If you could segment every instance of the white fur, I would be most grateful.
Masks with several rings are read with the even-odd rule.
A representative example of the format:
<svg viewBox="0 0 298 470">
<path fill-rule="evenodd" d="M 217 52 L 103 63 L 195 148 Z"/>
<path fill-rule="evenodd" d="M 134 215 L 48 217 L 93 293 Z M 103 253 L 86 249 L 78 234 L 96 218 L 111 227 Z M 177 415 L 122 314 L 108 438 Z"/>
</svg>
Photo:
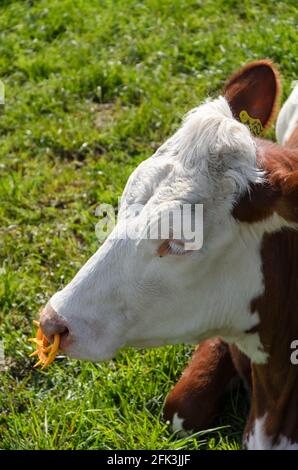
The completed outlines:
<svg viewBox="0 0 298 470">
<path fill-rule="evenodd" d="M 184 420 L 184 419 L 179 417 L 178 413 L 174 413 L 172 420 L 171 429 L 172 427 L 173 432 L 178 433 L 180 437 L 186 436 L 193 433 L 191 432 L 193 431 L 186 431 L 183 426 Z"/>
<path fill-rule="evenodd" d="M 185 203 L 199 203 L 204 205 L 204 248 L 189 255 L 158 257 L 156 253 L 161 240 L 115 239 L 111 236 L 63 290 L 56 293 L 50 300 L 52 307 L 67 321 L 73 341 L 65 351 L 70 355 L 85 359 L 102 360 L 113 356 L 120 347 L 150 347 L 183 342 L 197 342 L 203 338 L 220 335 L 228 341 L 235 342 L 253 361 L 262 363 L 267 359 L 257 334 L 246 334 L 259 320 L 258 315 L 250 313 L 251 300 L 261 294 L 264 288 L 261 266 L 260 247 L 262 234 L 268 231 L 278 230 L 284 225 L 284 221 L 275 217 L 259 224 L 245 224 L 235 221 L 231 214 L 234 202 L 248 187 L 251 182 L 261 182 L 263 177 L 256 167 L 256 152 L 255 145 L 247 128 L 234 119 L 225 98 L 207 102 L 189 113 L 178 131 L 150 158 L 142 163 L 131 175 L 123 194 L 117 227 L 118 236 L 123 233 L 125 222 L 137 233 L 142 233 L 145 229 L 144 211 L 156 214 L 165 207 L 170 208 Z M 144 210 L 134 217 L 128 207 L 135 203 L 144 204 Z"/>
<path fill-rule="evenodd" d="M 254 426 L 252 431 L 249 435 L 244 443 L 245 447 L 249 450 L 298 450 L 298 444 L 291 441 L 286 437 L 281 435 L 278 439 L 277 443 L 273 444 L 272 436 L 267 435 L 265 431 L 265 425 L 267 414 L 262 417 L 255 420 Z"/>
<path fill-rule="evenodd" d="M 298 126 L 298 85 L 297 83 L 292 92 L 288 98 L 285 102 L 278 116 L 276 127 L 276 131 L 277 141 L 281 144 L 285 144 L 290 137 L 293 132 Z"/>
<path fill-rule="evenodd" d="M 265 352 L 258 333 L 254 333 L 252 334 L 248 334 L 244 335 L 241 339 L 236 342 L 236 344 L 241 351 L 245 354 L 255 363 L 260 364 L 264 364 L 267 362 L 269 355 L 267 352 Z"/>
</svg>

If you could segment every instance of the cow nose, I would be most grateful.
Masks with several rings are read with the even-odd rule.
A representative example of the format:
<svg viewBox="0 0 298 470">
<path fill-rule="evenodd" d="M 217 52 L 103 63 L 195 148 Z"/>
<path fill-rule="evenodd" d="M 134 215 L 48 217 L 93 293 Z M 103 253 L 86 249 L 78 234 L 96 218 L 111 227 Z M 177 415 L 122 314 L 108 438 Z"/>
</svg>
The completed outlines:
<svg viewBox="0 0 298 470">
<path fill-rule="evenodd" d="M 43 333 L 50 342 L 52 342 L 55 334 L 59 334 L 65 336 L 69 335 L 69 330 L 67 326 L 66 320 L 62 317 L 48 304 L 43 310 L 40 316 L 40 326 Z"/>
</svg>

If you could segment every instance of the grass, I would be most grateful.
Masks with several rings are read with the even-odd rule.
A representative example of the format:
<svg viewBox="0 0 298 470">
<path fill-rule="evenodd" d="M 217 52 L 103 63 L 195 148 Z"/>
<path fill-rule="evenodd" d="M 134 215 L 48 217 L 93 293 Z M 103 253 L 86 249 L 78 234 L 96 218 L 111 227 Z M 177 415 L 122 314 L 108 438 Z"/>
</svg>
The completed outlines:
<svg viewBox="0 0 298 470">
<path fill-rule="evenodd" d="M 27 340 L 32 331 L 32 322 L 41 307 L 54 292 L 71 279 L 78 269 L 97 248 L 95 207 L 101 202 L 116 204 L 128 176 L 141 160 L 149 156 L 177 126 L 183 114 L 207 96 L 217 94 L 228 76 L 243 63 L 258 58 L 270 57 L 281 69 L 284 81 L 284 97 L 288 94 L 292 80 L 297 78 L 296 41 L 297 1 L 171 0 L 138 2 L 130 0 L 56 0 L 16 1 L 2 0 L 0 4 L 0 78 L 5 85 L 6 103 L 0 117 L 0 332 L 5 354 L 0 376 L 0 449 L 238 449 L 241 445 L 241 437 L 248 405 L 241 389 L 227 398 L 224 412 L 216 424 L 220 429 L 181 439 L 171 433 L 162 418 L 162 405 L 167 393 L 178 378 L 192 351 L 188 345 L 136 352 L 131 350 L 119 353 L 113 362 L 94 364 L 65 359 L 56 362 L 45 372 L 33 370 Z"/>
</svg>

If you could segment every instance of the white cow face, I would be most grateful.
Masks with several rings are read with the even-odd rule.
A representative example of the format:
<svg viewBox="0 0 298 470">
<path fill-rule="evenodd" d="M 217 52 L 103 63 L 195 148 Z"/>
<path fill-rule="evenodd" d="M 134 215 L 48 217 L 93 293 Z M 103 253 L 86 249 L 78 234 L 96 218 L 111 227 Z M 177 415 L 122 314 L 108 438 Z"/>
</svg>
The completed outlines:
<svg viewBox="0 0 298 470">
<path fill-rule="evenodd" d="M 261 178 L 256 166 L 256 156 L 255 145 L 247 128 L 234 119 L 226 99 L 221 98 L 210 101 L 191 111 L 186 117 L 181 128 L 150 158 L 139 165 L 130 177 L 122 197 L 122 205 L 115 231 L 81 269 L 70 283 L 52 297 L 41 318 L 44 331 L 48 336 L 54 333 L 54 324 L 47 316 L 47 309 L 53 308 L 59 316 L 55 319 L 68 327 L 69 333 L 60 345 L 70 356 L 97 361 L 111 358 L 120 347 L 150 347 L 183 342 L 194 342 L 215 332 L 235 339 L 255 324 L 256 319 L 248 310 L 250 300 L 260 289 L 260 270 L 257 249 L 251 249 L 249 256 L 244 255 L 247 249 L 239 235 L 241 228 L 231 215 L 233 204 L 252 182 L 257 183 Z M 142 235 L 151 224 L 167 209 L 174 209 L 185 204 L 204 204 L 204 241 L 201 249 L 188 250 L 185 239 L 145 239 Z M 143 208 L 138 215 L 130 210 L 133 204 L 142 204 Z M 136 236 L 132 238 L 123 235 L 127 226 Z M 244 284 L 240 282 L 241 273 L 248 279 Z M 239 316 L 239 311 L 246 313 Z M 150 214 L 149 220 L 144 216 Z"/>
</svg>

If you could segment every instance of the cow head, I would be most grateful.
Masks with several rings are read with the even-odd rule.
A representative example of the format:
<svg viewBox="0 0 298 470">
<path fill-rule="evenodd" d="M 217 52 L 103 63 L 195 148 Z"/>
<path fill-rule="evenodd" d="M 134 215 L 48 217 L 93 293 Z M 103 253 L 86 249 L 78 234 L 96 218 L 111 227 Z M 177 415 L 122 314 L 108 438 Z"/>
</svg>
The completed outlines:
<svg viewBox="0 0 298 470">
<path fill-rule="evenodd" d="M 116 227 L 110 236 L 64 289 L 55 293 L 41 314 L 41 327 L 49 340 L 54 333 L 61 333 L 61 347 L 69 356 L 97 361 L 110 358 L 122 347 L 151 347 L 182 342 L 197 342 L 201 339 L 218 334 L 227 340 L 243 344 L 243 349 L 258 348 L 256 340 L 249 335 L 250 346 L 242 340 L 258 321 L 257 315 L 250 312 L 250 301 L 262 288 L 259 252 L 260 236 L 266 229 L 266 224 L 255 231 L 234 217 L 233 208 L 251 185 L 263 184 L 263 174 L 256 163 L 256 145 L 247 124 L 255 122 L 264 127 L 271 121 L 279 92 L 277 72 L 269 62 L 261 61 L 245 67 L 227 83 L 224 96 L 206 102 L 189 112 L 177 132 L 160 147 L 155 154 L 139 165 L 129 178 L 121 199 L 121 206 Z M 203 246 L 192 250 L 186 236 L 177 237 L 170 228 L 169 234 L 152 239 L 144 236 L 149 228 L 159 223 L 165 213 L 179 209 L 187 204 L 193 207 L 203 205 Z M 189 216 L 194 224 L 202 224 L 195 210 L 191 210 Z M 134 233 L 135 237 L 127 236 L 127 232 Z M 140 210 L 134 211 L 137 204 Z"/>
</svg>

